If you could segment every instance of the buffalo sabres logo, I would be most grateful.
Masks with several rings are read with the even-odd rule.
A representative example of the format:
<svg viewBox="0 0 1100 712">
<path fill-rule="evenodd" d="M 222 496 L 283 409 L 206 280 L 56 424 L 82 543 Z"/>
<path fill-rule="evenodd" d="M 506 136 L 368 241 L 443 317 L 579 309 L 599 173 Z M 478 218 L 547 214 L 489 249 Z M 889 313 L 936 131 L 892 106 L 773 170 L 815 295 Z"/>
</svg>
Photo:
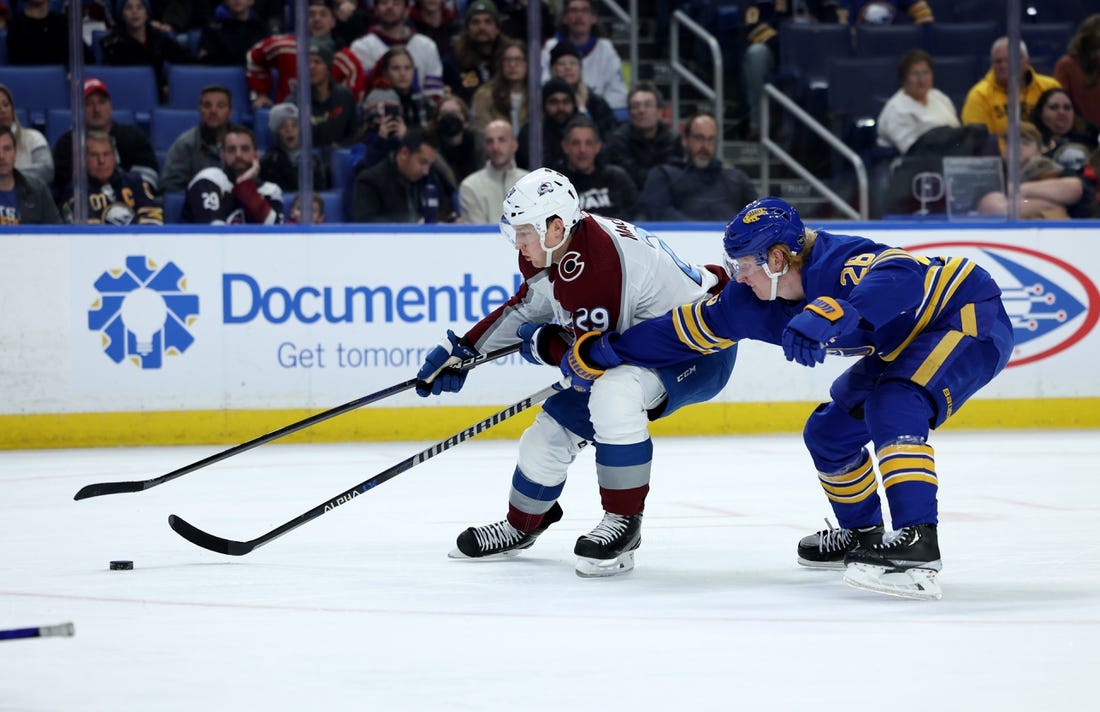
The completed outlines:
<svg viewBox="0 0 1100 712">
<path fill-rule="evenodd" d="M 558 265 L 557 274 L 563 281 L 570 282 L 576 280 L 583 272 L 585 264 L 581 257 L 580 253 L 576 251 L 570 251 L 564 255 Z"/>
<path fill-rule="evenodd" d="M 755 222 L 761 217 L 765 215 L 767 211 L 763 208 L 755 208 L 747 212 L 741 221 L 746 224 Z"/>
<path fill-rule="evenodd" d="M 537 195 L 540 196 L 544 195 L 550 192 L 553 192 L 554 188 L 553 184 L 548 181 L 542 183 L 537 190 Z"/>
</svg>

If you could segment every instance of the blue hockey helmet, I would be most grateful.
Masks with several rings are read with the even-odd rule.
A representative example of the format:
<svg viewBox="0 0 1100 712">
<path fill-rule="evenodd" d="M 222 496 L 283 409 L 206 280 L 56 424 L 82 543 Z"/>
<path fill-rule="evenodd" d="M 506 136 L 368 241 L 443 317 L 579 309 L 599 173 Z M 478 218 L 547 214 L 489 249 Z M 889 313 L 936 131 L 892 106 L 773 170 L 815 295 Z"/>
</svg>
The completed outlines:
<svg viewBox="0 0 1100 712">
<path fill-rule="evenodd" d="M 747 256 L 753 256 L 758 264 L 765 264 L 768 251 L 774 244 L 783 243 L 794 253 L 798 253 L 804 245 L 805 231 L 800 217 L 794 207 L 782 199 L 774 197 L 766 197 L 748 204 L 727 224 L 722 242 L 728 260 L 734 261 Z"/>
</svg>

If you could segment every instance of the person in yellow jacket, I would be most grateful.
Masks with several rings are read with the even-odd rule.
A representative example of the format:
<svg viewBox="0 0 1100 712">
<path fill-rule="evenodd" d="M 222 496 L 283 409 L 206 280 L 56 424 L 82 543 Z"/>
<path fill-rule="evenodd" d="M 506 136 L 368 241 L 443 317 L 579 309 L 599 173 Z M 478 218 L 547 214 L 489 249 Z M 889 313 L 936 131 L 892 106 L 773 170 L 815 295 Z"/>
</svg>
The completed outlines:
<svg viewBox="0 0 1100 712">
<path fill-rule="evenodd" d="M 990 51 L 991 69 L 969 90 L 961 112 L 962 124 L 985 124 L 993 135 L 997 136 L 1002 145 L 1008 130 L 1008 37 L 1003 36 L 994 41 Z M 1021 80 L 1020 87 L 1021 117 L 1026 118 L 1042 93 L 1050 88 L 1061 86 L 1054 77 L 1040 74 L 1031 68 L 1026 43 L 1020 41 L 1020 60 Z"/>
</svg>

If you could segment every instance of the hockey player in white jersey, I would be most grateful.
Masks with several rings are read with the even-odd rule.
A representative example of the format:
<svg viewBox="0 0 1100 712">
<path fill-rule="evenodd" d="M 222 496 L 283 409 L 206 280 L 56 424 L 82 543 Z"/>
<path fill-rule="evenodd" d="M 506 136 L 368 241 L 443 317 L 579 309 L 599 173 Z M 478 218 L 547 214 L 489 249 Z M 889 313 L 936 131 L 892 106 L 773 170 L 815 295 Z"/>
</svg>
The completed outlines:
<svg viewBox="0 0 1100 712">
<path fill-rule="evenodd" d="M 562 174 L 542 167 L 520 179 L 506 195 L 500 231 L 519 252 L 519 267 L 524 280 L 515 295 L 460 337 L 451 332 L 430 352 L 418 374 L 421 397 L 460 390 L 467 372 L 450 368 L 461 360 L 522 341 L 522 354 L 532 363 L 557 366 L 572 359 L 574 345 L 604 330 L 622 328 L 665 313 L 679 304 L 717 293 L 728 279 L 722 266 L 685 264 L 655 235 L 622 220 L 580 212 L 576 188 Z M 559 499 L 571 463 L 585 443 L 594 443 L 597 476 L 604 513 L 601 523 L 576 541 L 577 573 L 583 577 L 609 576 L 631 571 L 641 539 L 642 512 L 649 489 L 652 450 L 647 421 L 669 415 L 681 406 L 710 399 L 724 386 L 733 366 L 735 354 L 723 352 L 658 369 L 627 366 L 609 369 L 590 388 L 567 388 L 551 397 L 521 439 L 505 520 L 461 532 L 451 558 L 480 559 L 511 556 L 531 546 L 539 535 L 563 516 Z"/>
</svg>

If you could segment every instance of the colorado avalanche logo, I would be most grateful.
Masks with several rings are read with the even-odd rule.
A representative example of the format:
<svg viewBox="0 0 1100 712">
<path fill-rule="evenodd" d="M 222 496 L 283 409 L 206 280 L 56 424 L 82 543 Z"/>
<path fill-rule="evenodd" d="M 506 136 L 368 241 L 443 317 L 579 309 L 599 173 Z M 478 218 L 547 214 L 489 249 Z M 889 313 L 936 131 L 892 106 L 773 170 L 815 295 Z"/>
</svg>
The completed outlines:
<svg viewBox="0 0 1100 712">
<path fill-rule="evenodd" d="M 1100 291 L 1087 275 L 1071 265 L 1048 254 L 1027 248 L 993 243 L 936 243 L 906 247 L 911 252 L 931 255 L 941 253 L 969 257 L 990 272 L 1002 290 L 1002 300 L 1014 326 L 1015 347 L 1009 368 L 1035 362 L 1064 351 L 1083 339 L 1095 326 L 1100 317 Z"/>
<path fill-rule="evenodd" d="M 537 190 L 537 195 L 540 196 L 544 195 L 548 193 L 553 192 L 554 188 L 553 184 L 548 181 L 541 183 Z"/>
<path fill-rule="evenodd" d="M 570 282 L 575 280 L 580 277 L 585 267 L 585 263 L 581 258 L 580 252 L 570 251 L 562 256 L 562 258 L 557 267 L 557 273 L 559 278 L 566 282 Z"/>
</svg>

